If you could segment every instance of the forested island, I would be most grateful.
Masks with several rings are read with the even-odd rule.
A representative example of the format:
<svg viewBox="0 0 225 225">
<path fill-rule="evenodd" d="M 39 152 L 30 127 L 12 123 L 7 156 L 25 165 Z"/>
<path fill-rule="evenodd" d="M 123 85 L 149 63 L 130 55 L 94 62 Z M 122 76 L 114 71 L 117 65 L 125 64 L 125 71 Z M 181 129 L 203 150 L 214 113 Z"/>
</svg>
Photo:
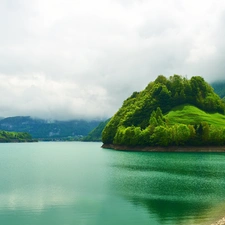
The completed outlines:
<svg viewBox="0 0 225 225">
<path fill-rule="evenodd" d="M 114 116 L 110 120 L 105 127 L 102 134 L 103 147 L 107 148 L 124 149 L 158 149 L 162 148 L 170 149 L 174 149 L 181 146 L 185 148 L 198 147 L 203 147 L 207 149 L 208 146 L 220 147 L 225 145 L 225 101 L 218 96 L 210 85 L 200 76 L 195 76 L 190 79 L 177 75 L 172 76 L 168 78 L 160 74 L 154 82 L 150 82 L 144 90 L 140 92 L 134 92 L 129 98 L 125 100 L 122 106 Z"/>
<path fill-rule="evenodd" d="M 25 132 L 12 132 L 4 131 L 0 131 L 0 143 L 15 142 L 35 142 L 38 140 L 33 139 L 31 135 L 29 133 Z"/>
</svg>

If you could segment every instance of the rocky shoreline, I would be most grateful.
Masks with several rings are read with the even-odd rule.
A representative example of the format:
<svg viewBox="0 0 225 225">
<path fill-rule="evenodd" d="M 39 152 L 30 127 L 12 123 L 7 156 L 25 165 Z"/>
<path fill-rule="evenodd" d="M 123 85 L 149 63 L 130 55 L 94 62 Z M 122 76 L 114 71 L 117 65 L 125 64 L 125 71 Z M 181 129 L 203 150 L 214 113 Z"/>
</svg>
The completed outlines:
<svg viewBox="0 0 225 225">
<path fill-rule="evenodd" d="M 225 152 L 225 146 L 195 146 L 197 147 L 191 146 L 178 146 L 162 147 L 144 146 L 130 146 L 120 145 L 108 144 L 104 144 L 103 143 L 102 148 L 118 150 L 119 151 L 127 151 L 146 152 Z"/>
</svg>

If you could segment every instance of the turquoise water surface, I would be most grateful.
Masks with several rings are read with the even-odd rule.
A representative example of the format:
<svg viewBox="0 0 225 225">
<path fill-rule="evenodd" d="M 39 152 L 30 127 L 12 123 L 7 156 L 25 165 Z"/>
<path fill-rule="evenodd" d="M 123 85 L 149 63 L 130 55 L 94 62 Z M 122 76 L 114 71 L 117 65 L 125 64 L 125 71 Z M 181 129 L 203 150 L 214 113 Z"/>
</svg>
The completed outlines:
<svg viewBox="0 0 225 225">
<path fill-rule="evenodd" d="M 41 225 L 45 224 L 54 225 L 111 225 L 126 224 L 133 225 L 139 224 L 148 225 L 208 224 L 225 215 L 225 154 L 219 153 L 159 153 L 137 152 L 120 152 L 101 148 L 101 143 L 61 142 L 15 143 L 0 144 L 0 224 L 7 225 Z"/>
</svg>

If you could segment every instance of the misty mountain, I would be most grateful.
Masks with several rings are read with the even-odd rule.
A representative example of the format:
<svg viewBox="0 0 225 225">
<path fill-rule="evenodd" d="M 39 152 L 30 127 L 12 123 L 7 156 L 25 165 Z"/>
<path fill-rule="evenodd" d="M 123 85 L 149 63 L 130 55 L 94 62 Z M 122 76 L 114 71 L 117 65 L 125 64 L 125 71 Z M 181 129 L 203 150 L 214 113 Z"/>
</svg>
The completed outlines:
<svg viewBox="0 0 225 225">
<path fill-rule="evenodd" d="M 101 121 L 96 121 L 75 120 L 67 121 L 55 121 L 39 119 L 35 119 L 28 116 L 17 116 L 15 117 L 11 117 L 5 118 L 0 120 L 0 130 L 9 131 L 23 132 L 27 132 L 31 134 L 33 138 L 51 139 L 55 139 L 71 137 L 76 137 L 76 138 L 85 136 L 98 125 Z"/>
<path fill-rule="evenodd" d="M 216 81 L 211 84 L 211 85 L 214 89 L 215 93 L 217 93 L 220 97 L 224 99 L 225 97 L 225 80 L 220 80 L 222 81 Z"/>
</svg>

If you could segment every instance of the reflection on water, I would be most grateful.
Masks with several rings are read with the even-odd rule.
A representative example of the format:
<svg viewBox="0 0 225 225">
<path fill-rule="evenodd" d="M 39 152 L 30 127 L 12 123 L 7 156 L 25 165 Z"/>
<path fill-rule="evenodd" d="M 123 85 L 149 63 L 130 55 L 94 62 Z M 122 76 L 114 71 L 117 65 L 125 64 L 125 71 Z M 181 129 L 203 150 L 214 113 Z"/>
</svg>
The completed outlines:
<svg viewBox="0 0 225 225">
<path fill-rule="evenodd" d="M 180 225 L 208 224 L 216 218 L 222 216 L 225 199 L 225 155 L 209 153 L 150 153 L 120 152 L 100 148 L 101 143 L 84 143 L 74 142 L 72 143 L 41 143 L 19 144 L 2 144 L 0 150 L 0 224 L 9 225 L 22 225 L 26 224 L 39 225 L 45 224 L 66 225 L 82 224 L 89 225 L 113 225 L 124 224 L 134 225 L 138 224 L 147 225 Z"/>
<path fill-rule="evenodd" d="M 144 206 L 148 209 L 150 216 L 156 214 L 161 224 L 191 224 L 210 221 L 214 208 L 225 201 L 225 154 L 203 153 L 147 153 L 121 152 L 114 155 L 114 162 L 111 166 L 114 180 L 112 182 L 115 190 L 119 194 L 135 204 Z"/>
<path fill-rule="evenodd" d="M 102 166 L 104 163 L 104 155 L 101 154 L 100 143 L 31 143 L 29 144 L 2 144 L 0 150 L 0 220 L 0 224 L 8 225 L 21 224 L 55 224 L 81 224 L 82 220 L 86 224 L 93 220 L 93 216 L 98 214 L 102 206 L 101 202 L 104 202 L 104 192 L 105 188 L 104 173 Z M 97 161 L 93 160 L 96 155 Z"/>
</svg>

